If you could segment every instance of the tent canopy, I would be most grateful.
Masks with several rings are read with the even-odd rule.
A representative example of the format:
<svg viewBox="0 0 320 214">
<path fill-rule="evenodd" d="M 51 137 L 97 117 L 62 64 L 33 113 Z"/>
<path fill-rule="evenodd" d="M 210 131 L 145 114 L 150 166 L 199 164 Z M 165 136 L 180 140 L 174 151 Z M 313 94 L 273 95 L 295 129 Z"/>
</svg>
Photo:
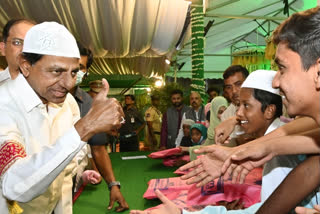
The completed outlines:
<svg viewBox="0 0 320 214">
<path fill-rule="evenodd" d="M 190 25 L 184 28 L 190 4 L 187 0 L 111 0 L 107 1 L 93 0 L 88 1 L 76 0 L 53 0 L 49 1 L 19 0 L 0 0 L 0 28 L 1 30 L 9 19 L 21 17 L 31 18 L 38 22 L 49 21 L 56 21 L 63 24 L 72 32 L 76 39 L 92 50 L 95 58 L 91 69 L 90 79 L 98 79 L 105 77 L 113 81 L 121 81 L 120 75 L 124 75 L 123 79 L 135 79 L 133 75 L 142 76 L 147 78 L 168 75 L 173 75 L 172 68 L 164 62 L 166 58 L 180 65 L 184 63 L 177 75 L 179 77 L 191 77 L 191 50 Z M 285 5 L 282 0 L 204 0 L 205 26 L 211 21 L 214 21 L 205 38 L 205 78 L 221 78 L 223 70 L 232 63 L 232 55 L 237 51 L 250 48 L 260 48 L 265 46 L 265 38 L 288 16 L 283 13 Z M 289 14 L 317 6 L 317 0 L 288 0 L 288 10 Z M 122 87 L 121 83 L 113 85 L 117 87 Z"/>
</svg>

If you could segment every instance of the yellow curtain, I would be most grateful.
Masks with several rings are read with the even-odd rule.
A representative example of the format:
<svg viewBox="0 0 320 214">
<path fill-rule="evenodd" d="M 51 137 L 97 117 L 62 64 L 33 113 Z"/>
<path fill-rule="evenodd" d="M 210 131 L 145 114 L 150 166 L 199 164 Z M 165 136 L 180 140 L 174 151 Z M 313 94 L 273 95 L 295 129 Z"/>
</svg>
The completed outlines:
<svg viewBox="0 0 320 214">
<path fill-rule="evenodd" d="M 274 43 L 270 41 L 267 41 L 267 44 L 265 50 L 265 58 L 271 60 L 273 60 L 275 55 L 276 49 L 276 47 Z"/>
<path fill-rule="evenodd" d="M 259 50 L 246 50 L 244 51 L 233 53 L 234 56 L 233 57 L 232 65 L 237 65 L 235 64 L 241 65 L 247 68 L 249 71 L 250 72 L 260 69 L 267 69 L 265 70 L 271 69 L 271 67 L 270 60 L 265 57 L 265 53 L 263 51 Z"/>
</svg>

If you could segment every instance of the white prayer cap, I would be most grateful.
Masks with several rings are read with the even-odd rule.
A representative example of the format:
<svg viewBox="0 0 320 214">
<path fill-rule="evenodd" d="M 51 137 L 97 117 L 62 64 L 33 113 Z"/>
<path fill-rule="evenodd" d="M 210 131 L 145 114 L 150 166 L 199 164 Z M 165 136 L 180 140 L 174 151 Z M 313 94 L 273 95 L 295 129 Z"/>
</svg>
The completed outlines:
<svg viewBox="0 0 320 214">
<path fill-rule="evenodd" d="M 43 22 L 32 27 L 27 33 L 24 40 L 24 43 L 22 52 L 27 53 L 32 53 L 44 55 L 48 55 L 77 58 L 80 58 L 79 50 L 75 39 L 72 34 L 68 31 L 66 27 L 62 25 L 55 22 Z"/>
<path fill-rule="evenodd" d="M 192 126 L 195 122 L 191 119 L 183 119 L 182 124 L 183 125 L 188 125 Z"/>
<path fill-rule="evenodd" d="M 276 71 L 268 70 L 257 70 L 253 72 L 249 74 L 249 75 L 243 83 L 241 87 L 242 88 L 250 88 L 263 90 L 277 95 L 281 95 L 279 93 L 279 89 L 274 89 L 272 86 L 272 82 L 277 72 Z"/>
</svg>

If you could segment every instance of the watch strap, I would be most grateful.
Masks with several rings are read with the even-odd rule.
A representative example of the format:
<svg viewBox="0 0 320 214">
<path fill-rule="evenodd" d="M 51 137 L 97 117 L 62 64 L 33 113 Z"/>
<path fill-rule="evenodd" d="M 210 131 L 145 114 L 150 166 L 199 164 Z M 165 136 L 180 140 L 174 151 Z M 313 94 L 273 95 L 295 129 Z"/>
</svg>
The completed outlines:
<svg viewBox="0 0 320 214">
<path fill-rule="evenodd" d="M 120 188 L 121 186 L 119 181 L 115 181 L 111 182 L 108 184 L 108 188 L 110 191 L 113 186 L 118 186 L 120 190 Z"/>
</svg>

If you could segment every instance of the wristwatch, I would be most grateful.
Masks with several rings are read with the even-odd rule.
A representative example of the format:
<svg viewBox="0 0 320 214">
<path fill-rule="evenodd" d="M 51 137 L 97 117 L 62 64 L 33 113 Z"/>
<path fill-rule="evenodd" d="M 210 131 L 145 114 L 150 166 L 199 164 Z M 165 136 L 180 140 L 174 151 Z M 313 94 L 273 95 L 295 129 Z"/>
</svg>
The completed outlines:
<svg viewBox="0 0 320 214">
<path fill-rule="evenodd" d="M 112 181 L 114 182 L 110 182 L 108 185 L 108 186 L 109 192 L 113 186 L 118 186 L 120 190 L 120 188 L 121 186 L 119 181 Z"/>
</svg>

